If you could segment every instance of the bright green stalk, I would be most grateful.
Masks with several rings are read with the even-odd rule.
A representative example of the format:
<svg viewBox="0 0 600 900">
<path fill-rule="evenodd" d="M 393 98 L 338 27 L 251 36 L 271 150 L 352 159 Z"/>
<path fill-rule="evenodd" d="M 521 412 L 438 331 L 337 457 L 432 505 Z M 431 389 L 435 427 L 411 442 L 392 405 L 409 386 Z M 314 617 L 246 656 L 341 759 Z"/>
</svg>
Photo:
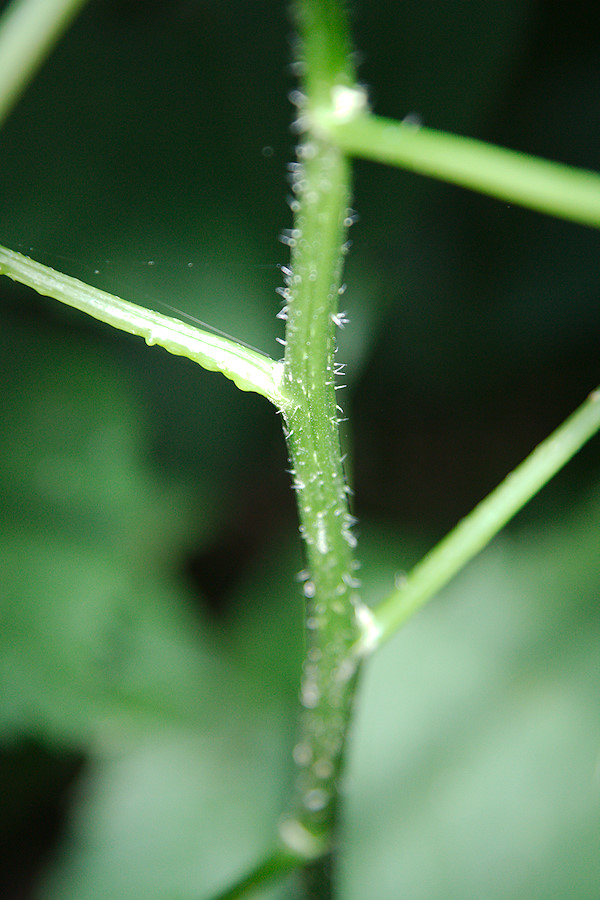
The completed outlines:
<svg viewBox="0 0 600 900">
<path fill-rule="evenodd" d="M 334 826 L 341 764 L 354 689 L 357 660 L 352 648 L 362 632 L 365 612 L 358 595 L 352 524 L 340 448 L 339 415 L 335 387 L 335 331 L 346 322 L 339 310 L 342 262 L 350 217 L 350 164 L 339 150 L 310 133 L 311 114 L 316 106 L 335 106 L 340 92 L 350 92 L 351 71 L 341 5 L 331 0 L 307 0 L 299 5 L 298 18 L 302 41 L 302 63 L 306 66 L 305 95 L 298 97 L 300 130 L 307 126 L 298 149 L 298 160 L 292 167 L 294 227 L 282 237 L 291 249 L 291 264 L 285 275 L 284 308 L 287 319 L 283 385 L 291 405 L 285 421 L 307 566 L 304 587 L 307 610 L 307 646 L 301 690 L 301 734 L 293 755 L 298 769 L 296 799 L 280 833 L 287 845 L 308 857 L 318 857 L 330 848 Z"/>
<path fill-rule="evenodd" d="M 501 529 L 600 429 L 600 388 L 591 394 L 581 406 L 544 441 L 486 498 L 480 503 L 429 553 L 412 570 L 403 584 L 395 590 L 373 611 L 375 627 L 362 647 L 364 652 L 371 652 L 387 640 L 485 546 Z"/>
<path fill-rule="evenodd" d="M 257 392 L 273 402 L 279 408 L 284 408 L 287 402 L 280 389 L 283 364 L 232 340 L 190 325 L 179 320 L 136 305 L 63 274 L 8 249 L 0 247 L 0 273 L 32 288 L 41 294 L 58 300 L 118 329 L 144 338 L 148 345 L 160 345 L 174 355 L 187 357 L 208 370 L 220 372 L 232 380 L 240 390 Z"/>
<path fill-rule="evenodd" d="M 320 108 L 316 113 L 312 127 L 347 154 L 408 169 L 414 172 L 447 181 L 521 206 L 594 227 L 600 227 L 600 174 L 541 159 L 473 139 L 383 118 L 366 113 L 347 121 Z"/>
<path fill-rule="evenodd" d="M 5 9 L 0 19 L 0 122 L 1 124 L 21 94 L 60 37 L 87 0 L 14 0 Z"/>
</svg>

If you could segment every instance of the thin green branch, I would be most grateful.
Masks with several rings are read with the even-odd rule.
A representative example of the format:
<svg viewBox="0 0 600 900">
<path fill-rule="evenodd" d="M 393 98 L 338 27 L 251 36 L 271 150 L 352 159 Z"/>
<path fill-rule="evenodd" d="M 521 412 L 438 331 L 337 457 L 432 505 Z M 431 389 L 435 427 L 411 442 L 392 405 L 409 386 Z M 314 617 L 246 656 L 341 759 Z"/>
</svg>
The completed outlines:
<svg viewBox="0 0 600 900">
<path fill-rule="evenodd" d="M 0 19 L 0 124 L 2 123 L 57 41 L 87 0 L 14 0 L 5 9 Z"/>
<path fill-rule="evenodd" d="M 174 355 L 187 357 L 208 370 L 221 372 L 242 390 L 258 392 L 280 408 L 285 408 L 287 401 L 280 389 L 282 363 L 225 337 L 190 325 L 179 320 L 139 306 L 92 287 L 76 279 L 58 272 L 14 251 L 0 247 L 0 273 L 35 290 L 40 294 L 60 301 L 120 330 L 144 338 L 148 345 L 160 345 Z"/>
<path fill-rule="evenodd" d="M 489 144 L 473 139 L 379 117 L 367 113 L 346 120 L 324 108 L 315 111 L 313 127 L 347 154 L 408 169 L 416 173 L 441 179 L 508 202 L 585 225 L 600 227 L 600 173 L 579 169 Z"/>
<path fill-rule="evenodd" d="M 369 639 L 358 649 L 365 653 L 370 652 L 388 639 L 463 568 L 501 529 L 600 429 L 600 388 L 590 394 L 581 406 L 544 441 L 486 498 L 416 565 L 402 585 L 391 593 L 373 612 L 374 627 Z"/>
</svg>

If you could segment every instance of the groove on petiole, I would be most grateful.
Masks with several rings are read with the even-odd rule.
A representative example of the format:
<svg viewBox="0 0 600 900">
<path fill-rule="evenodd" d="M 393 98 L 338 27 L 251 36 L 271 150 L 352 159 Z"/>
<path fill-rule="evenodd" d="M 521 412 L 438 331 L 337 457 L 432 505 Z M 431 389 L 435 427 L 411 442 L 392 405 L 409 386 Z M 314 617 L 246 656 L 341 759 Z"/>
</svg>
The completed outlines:
<svg viewBox="0 0 600 900">
<path fill-rule="evenodd" d="M 213 333 L 122 299 L 41 264 L 15 251 L 0 246 L 0 273 L 35 290 L 41 295 L 51 297 L 118 329 L 143 338 L 149 346 L 158 345 L 175 355 L 187 357 L 209 371 L 218 371 L 234 382 L 239 389 L 258 393 L 270 400 L 278 409 L 286 409 L 287 401 L 282 389 L 283 363 L 223 335 Z"/>
</svg>

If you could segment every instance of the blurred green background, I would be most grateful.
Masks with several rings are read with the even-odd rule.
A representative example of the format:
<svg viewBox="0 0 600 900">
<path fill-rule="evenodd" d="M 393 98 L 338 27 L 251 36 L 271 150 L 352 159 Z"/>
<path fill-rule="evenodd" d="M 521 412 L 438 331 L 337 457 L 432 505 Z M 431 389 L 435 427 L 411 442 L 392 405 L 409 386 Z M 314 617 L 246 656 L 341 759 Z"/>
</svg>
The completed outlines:
<svg viewBox="0 0 600 900">
<path fill-rule="evenodd" d="M 2 898 L 203 900 L 258 860 L 268 846 L 288 792 L 303 625 L 296 573 L 302 565 L 279 419 L 262 398 L 240 393 L 227 381 L 5 281 L 0 282 L 2 419 L 0 434 L 0 833 Z M 600 446 L 596 440 L 571 464 L 478 560 L 372 662 L 362 682 L 345 794 L 341 899 L 586 898 L 600 896 L 600 552 Z M 91 0 L 0 132 L 0 242 L 97 286 L 153 308 L 167 303 L 277 356 L 279 266 L 287 257 L 276 236 L 288 223 L 286 165 L 292 158 L 290 36 L 286 5 L 272 0 Z M 401 172 L 358 162 L 354 203 L 362 218 L 353 230 L 345 299 L 352 323 L 340 337 L 339 359 L 348 363 L 345 406 L 366 600 L 379 600 L 397 576 L 477 502 L 599 383 L 600 287 L 599 234 Z M 361 2 L 351 5 L 361 73 L 378 113 L 398 117 L 417 113 L 425 124 L 600 170 L 600 10 L 593 1 Z M 293 881 L 264 897 L 294 897 Z"/>
</svg>

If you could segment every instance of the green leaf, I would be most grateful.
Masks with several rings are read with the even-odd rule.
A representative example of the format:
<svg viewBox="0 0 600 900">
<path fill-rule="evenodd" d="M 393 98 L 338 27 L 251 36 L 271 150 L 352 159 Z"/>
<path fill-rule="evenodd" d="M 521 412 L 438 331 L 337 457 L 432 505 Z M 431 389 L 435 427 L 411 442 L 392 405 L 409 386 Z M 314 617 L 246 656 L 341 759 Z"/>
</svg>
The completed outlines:
<svg viewBox="0 0 600 900">
<path fill-rule="evenodd" d="M 71 339 L 68 344 L 46 338 L 44 347 L 5 332 L 5 339 L 20 346 L 20 366 L 4 374 L 2 384 L 4 426 L 0 438 L 0 513 L 3 537 L 0 548 L 2 630 L 0 634 L 0 733 L 6 740 L 29 734 L 78 748 L 151 729 L 162 723 L 195 720 L 213 706 L 212 692 L 226 683 L 235 691 L 236 679 L 225 662 L 216 660 L 208 630 L 192 604 L 191 595 L 177 572 L 192 536 L 200 544 L 217 512 L 205 504 L 205 523 L 197 525 L 192 495 L 158 477 L 149 465 L 138 407 L 123 383 L 111 371 L 103 357 Z"/>
<path fill-rule="evenodd" d="M 239 877 L 269 851 L 281 805 L 287 765 L 277 713 L 229 707 L 229 725 L 217 734 L 209 722 L 202 732 L 167 729 L 121 754 L 95 759 L 78 791 L 67 842 L 36 896 L 41 900 L 94 900 L 113 896 L 133 900 L 164 900 L 168 898 L 207 900 Z M 290 897 L 277 891 L 268 897 Z"/>
<path fill-rule="evenodd" d="M 203 524 L 189 491 L 168 482 L 150 466 L 141 411 L 129 388 L 114 373 L 101 351 L 86 339 L 29 341 L 16 330 L 3 338 L 20 349 L 19 365 L 1 374 L 5 425 L 0 436 L 0 486 L 3 541 L 0 545 L 2 581 L 0 651 L 0 738 L 14 745 L 32 736 L 47 745 L 84 752 L 92 763 L 75 791 L 67 835 L 47 877 L 40 880 L 39 896 L 80 899 L 104 896 L 149 898 L 209 896 L 250 869 L 272 845 L 289 777 L 292 735 L 289 701 L 264 683 L 260 673 L 243 667 L 194 606 L 192 594 L 177 572 L 192 535 L 200 548 L 219 514 L 206 501 Z"/>
<path fill-rule="evenodd" d="M 417 900 L 429 898 L 484 897 L 494 900 L 542 897 L 595 897 L 600 881 L 600 784 L 598 780 L 600 725 L 597 710 L 600 634 L 598 603 L 597 530 L 588 526 L 600 513 L 600 496 L 597 491 L 567 519 L 548 528 L 548 522 L 498 539 L 431 605 L 368 662 L 362 683 L 345 790 L 343 876 L 340 895 L 351 900 L 373 895 L 386 900 L 402 896 Z"/>
</svg>

